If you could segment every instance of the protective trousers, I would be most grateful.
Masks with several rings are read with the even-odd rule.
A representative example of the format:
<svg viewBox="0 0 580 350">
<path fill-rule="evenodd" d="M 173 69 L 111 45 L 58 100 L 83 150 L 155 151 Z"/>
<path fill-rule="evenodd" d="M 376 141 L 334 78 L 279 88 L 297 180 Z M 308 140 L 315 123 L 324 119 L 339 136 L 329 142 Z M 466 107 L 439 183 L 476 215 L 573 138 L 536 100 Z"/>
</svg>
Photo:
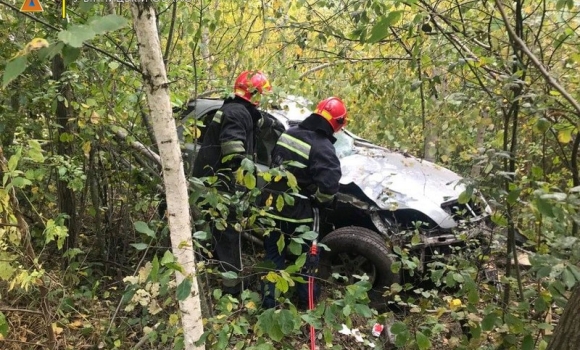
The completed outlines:
<svg viewBox="0 0 580 350">
<path fill-rule="evenodd" d="M 242 270 L 241 255 L 241 234 L 234 229 L 232 224 L 232 220 L 228 220 L 228 225 L 223 231 L 218 229 L 214 226 L 212 230 L 213 241 L 216 255 L 219 260 L 221 270 L 225 272 L 231 271 L 236 273 L 239 276 Z M 235 279 L 230 279 L 224 278 L 222 281 L 222 291 L 226 294 L 231 294 L 232 296 L 236 296 L 240 294 L 242 290 L 242 278 L 239 277 Z"/>
<path fill-rule="evenodd" d="M 274 264 L 277 270 L 282 270 L 286 267 L 287 247 L 290 243 L 290 239 L 298 227 L 305 224 L 298 224 L 280 220 L 277 220 L 277 229 L 269 233 L 269 235 L 264 237 L 265 259 L 266 262 L 270 261 Z M 263 280 L 261 285 L 263 299 L 261 304 L 265 308 L 272 308 L 276 306 L 275 285 Z M 307 283 L 296 283 L 296 289 L 298 300 L 298 307 L 305 309 L 308 304 L 308 287 Z M 278 249 L 277 243 L 283 233 L 285 244 L 281 252 Z M 309 246 L 303 243 L 302 248 L 303 253 L 308 252 Z M 319 288 L 315 285 L 315 296 L 318 295 Z M 304 268 L 302 274 L 306 273 Z"/>
</svg>

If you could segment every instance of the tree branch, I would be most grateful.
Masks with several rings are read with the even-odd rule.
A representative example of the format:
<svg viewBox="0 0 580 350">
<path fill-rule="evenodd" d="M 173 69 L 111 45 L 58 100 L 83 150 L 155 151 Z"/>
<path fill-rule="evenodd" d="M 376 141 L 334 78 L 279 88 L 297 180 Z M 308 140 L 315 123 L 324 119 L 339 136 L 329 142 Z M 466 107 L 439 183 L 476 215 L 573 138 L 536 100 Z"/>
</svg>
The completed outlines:
<svg viewBox="0 0 580 350">
<path fill-rule="evenodd" d="M 59 28 L 49 23 L 26 12 L 22 12 L 16 7 L 8 3 L 3 0 L 0 0 L 0 4 L 1 4 L 13 10 L 19 14 L 29 18 L 36 22 L 37 22 L 51 29 L 59 32 L 63 30 L 62 28 Z M 96 51 L 114 60 L 132 70 L 141 73 L 140 69 L 134 65 L 124 61 L 118 58 L 112 54 L 105 51 L 97 47 L 87 43 L 84 43 L 83 45 Z"/>
<path fill-rule="evenodd" d="M 129 143 L 131 147 L 138 151 L 157 164 L 162 165 L 159 155 L 141 143 L 137 141 L 133 141 Z M 119 127 L 113 127 L 113 130 L 116 136 L 126 141 L 128 135 L 126 131 Z"/>
<path fill-rule="evenodd" d="M 519 46 L 522 51 L 530 60 L 533 65 L 537 68 L 548 84 L 555 88 L 574 108 L 579 115 L 580 113 L 580 105 L 555 78 L 553 78 L 535 55 L 531 51 L 520 37 L 516 35 L 515 31 L 509 23 L 508 19 L 503 7 L 499 1 L 495 2 L 503 20 L 510 37 Z"/>
</svg>

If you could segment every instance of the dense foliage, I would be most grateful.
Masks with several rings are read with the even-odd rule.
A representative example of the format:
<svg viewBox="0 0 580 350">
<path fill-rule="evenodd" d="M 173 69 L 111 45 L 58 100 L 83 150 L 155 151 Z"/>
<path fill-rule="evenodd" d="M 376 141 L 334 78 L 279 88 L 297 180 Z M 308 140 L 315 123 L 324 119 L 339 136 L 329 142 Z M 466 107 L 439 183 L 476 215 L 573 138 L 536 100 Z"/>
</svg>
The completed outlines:
<svg viewBox="0 0 580 350">
<path fill-rule="evenodd" d="M 254 67 L 269 73 L 276 95 L 297 94 L 314 101 L 335 94 L 347 103 L 352 131 L 378 144 L 406 151 L 450 168 L 470 179 L 469 194 L 475 187 L 485 195 L 494 209 L 493 222 L 509 239 L 488 252 L 476 247 L 455 254 L 453 260 L 436 261 L 423 272 L 403 246 L 397 253 L 399 267 L 431 284 L 408 283 L 393 285 L 387 295 L 397 307 L 390 311 L 370 309 L 364 280 L 329 295 L 313 312 L 301 312 L 290 304 L 280 311 L 261 311 L 257 290 L 246 291 L 237 301 L 214 289 L 216 271 L 203 248 L 207 233 L 199 219 L 196 232 L 205 298 L 208 348 L 266 349 L 295 348 L 306 342 L 300 330 L 307 322 L 316 325 L 324 342 L 337 348 L 385 346 L 386 339 L 367 336 L 361 344 L 339 333 L 342 326 L 367 330 L 376 322 L 395 319 L 392 328 L 394 346 L 402 348 L 474 348 L 545 349 L 557 317 L 565 307 L 569 292 L 580 278 L 578 149 L 580 145 L 578 99 L 580 51 L 578 4 L 570 0 L 488 1 L 418 0 L 193 1 L 157 2 L 159 34 L 169 77 L 172 103 L 178 108 L 195 96 L 226 96 L 238 71 Z M 75 348 L 87 344 L 110 348 L 179 348 L 182 344 L 177 303 L 190 286 L 172 283 L 172 272 L 179 268 L 170 252 L 166 225 L 157 208 L 162 196 L 159 164 L 133 146 L 143 145 L 155 150 L 128 4 L 115 2 L 67 2 L 67 19 L 61 19 L 60 3 L 43 1 L 44 13 L 20 14 L 18 1 L 0 0 L 2 89 L 0 96 L 0 139 L 2 143 L 2 187 L 0 193 L 0 337 L 9 348 L 30 347 L 37 343 L 50 347 Z M 514 260 L 516 232 L 530 239 L 530 266 L 522 267 Z M 269 276 L 282 290 L 291 289 L 302 260 L 284 273 Z M 481 280 L 482 263 L 500 264 L 500 284 L 485 284 Z M 222 205 L 243 199 L 204 195 L 218 217 Z M 255 274 L 258 247 L 248 246 L 250 275 Z M 202 195 L 199 180 L 192 179 L 192 203 Z M 256 181 L 249 176 L 240 179 L 252 190 Z"/>
</svg>

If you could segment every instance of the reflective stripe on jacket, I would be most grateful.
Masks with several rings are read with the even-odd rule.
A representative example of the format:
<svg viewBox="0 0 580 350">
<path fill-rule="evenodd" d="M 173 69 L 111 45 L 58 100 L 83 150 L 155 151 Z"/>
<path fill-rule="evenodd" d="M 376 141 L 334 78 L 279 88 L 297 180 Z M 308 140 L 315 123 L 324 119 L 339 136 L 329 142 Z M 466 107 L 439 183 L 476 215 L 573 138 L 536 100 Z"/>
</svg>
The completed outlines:
<svg viewBox="0 0 580 350">
<path fill-rule="evenodd" d="M 255 129 L 254 120 L 258 121 L 261 116 L 259 111 L 250 103 L 239 98 L 235 98 L 226 100 L 221 108 L 214 116 L 207 128 L 203 141 L 195 160 L 192 176 L 201 177 L 213 175 L 218 173 L 225 176 L 227 181 L 233 181 L 233 172 L 239 165 L 241 157 L 253 157 L 256 142 L 255 137 Z M 235 155 L 237 159 L 231 159 L 226 162 L 227 156 Z"/>
<path fill-rule="evenodd" d="M 273 182 L 268 185 L 263 197 L 268 198 L 271 194 L 274 198 L 272 208 L 266 215 L 275 219 L 298 223 L 308 223 L 313 221 L 311 198 L 322 204 L 332 201 L 339 188 L 339 181 L 342 175 L 339 161 L 335 149 L 329 136 L 319 130 L 311 130 L 302 126 L 296 126 L 288 129 L 279 139 L 272 153 L 273 162 L 272 167 L 280 166 L 289 171 L 296 177 L 301 197 L 296 197 L 294 205 L 285 203 L 281 211 L 275 209 L 276 196 L 283 192 L 290 193 L 288 185 L 283 180 L 277 183 Z M 286 163 L 291 161 L 301 164 L 305 167 L 293 166 Z"/>
</svg>

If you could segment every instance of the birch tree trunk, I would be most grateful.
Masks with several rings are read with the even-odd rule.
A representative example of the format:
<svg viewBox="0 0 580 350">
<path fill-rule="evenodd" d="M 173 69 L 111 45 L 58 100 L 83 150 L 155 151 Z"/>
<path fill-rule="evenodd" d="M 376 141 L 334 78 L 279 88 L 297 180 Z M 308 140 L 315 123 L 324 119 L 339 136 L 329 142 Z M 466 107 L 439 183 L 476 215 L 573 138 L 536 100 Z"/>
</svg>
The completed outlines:
<svg viewBox="0 0 580 350">
<path fill-rule="evenodd" d="M 547 347 L 547 350 L 577 350 L 580 343 L 580 314 L 578 311 L 580 307 L 580 285 L 577 285 L 574 290 L 568 301 L 564 311 L 556 327 L 552 337 Z"/>
<path fill-rule="evenodd" d="M 203 333 L 202 317 L 199 290 L 196 275 L 196 269 L 192 243 L 187 184 L 185 177 L 182 157 L 178 141 L 176 125 L 172 115 L 166 70 L 163 61 L 161 48 L 156 23 L 156 18 L 153 2 L 147 0 L 130 2 L 139 49 L 142 73 L 152 120 L 154 133 L 156 138 L 162 165 L 164 183 L 167 201 L 167 210 L 172 246 L 172 251 L 178 263 L 182 266 L 184 274 L 176 271 L 176 280 L 178 285 L 186 279 L 190 279 L 192 286 L 191 291 L 187 298 L 180 301 L 181 319 L 184 335 L 185 349 L 205 349 L 204 345 L 195 347 L 194 342 L 198 340 Z"/>
</svg>

